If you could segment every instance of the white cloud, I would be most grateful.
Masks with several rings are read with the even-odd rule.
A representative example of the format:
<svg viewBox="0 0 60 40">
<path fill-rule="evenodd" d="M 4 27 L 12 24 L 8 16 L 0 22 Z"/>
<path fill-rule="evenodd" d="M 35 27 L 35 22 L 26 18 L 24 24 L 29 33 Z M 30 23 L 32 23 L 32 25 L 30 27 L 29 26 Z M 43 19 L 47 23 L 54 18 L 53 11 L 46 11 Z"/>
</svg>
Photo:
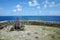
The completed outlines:
<svg viewBox="0 0 60 40">
<path fill-rule="evenodd" d="M 44 8 L 50 7 L 54 7 L 55 6 L 55 2 L 54 1 L 48 2 L 50 1 L 46 0 L 42 2 L 42 5 L 44 5 Z"/>
<path fill-rule="evenodd" d="M 60 11 L 40 11 L 39 14 L 40 12 L 40 16 L 60 16 Z"/>
<path fill-rule="evenodd" d="M 43 4 L 49 4 L 48 0 L 46 0 L 41 3 Z"/>
<path fill-rule="evenodd" d="M 44 8 L 47 8 L 47 5 L 45 3 Z"/>
<path fill-rule="evenodd" d="M 49 7 L 55 7 L 57 6 L 55 3 L 54 1 L 48 2 L 50 1 L 46 0 L 42 2 L 43 8 L 42 7 L 41 11 L 38 12 L 40 13 L 44 13 L 42 12 L 46 13 L 46 9 Z M 38 6 L 38 8 L 39 8 L 39 7 Z M 55 6 L 55 5 L 56 5 L 56 6 Z"/>
<path fill-rule="evenodd" d="M 33 7 L 39 6 L 39 2 L 38 4 L 37 0 L 32 0 L 34 1 L 29 1 L 29 6 L 35 6 Z"/>
<path fill-rule="evenodd" d="M 50 7 L 55 7 L 59 5 L 54 2 L 56 1 L 52 1 L 46 0 L 42 2 L 42 8 L 43 6 L 42 10 L 44 10 Z M 41 7 L 37 0 L 31 0 L 33 1 L 29 1 L 29 6 L 31 7 L 35 7 L 39 9 L 41 8 Z"/>
<path fill-rule="evenodd" d="M 55 4 L 55 2 L 53 1 L 50 3 Z"/>
<path fill-rule="evenodd" d="M 16 12 L 16 9 L 14 9 L 13 12 Z"/>
<path fill-rule="evenodd" d="M 18 4 L 17 3 L 16 8 L 19 8 L 21 6 Z"/>
<path fill-rule="evenodd" d="M 12 11 L 15 12 L 21 12 L 22 10 L 22 6 L 18 4 L 14 7 L 16 8 Z"/>
<path fill-rule="evenodd" d="M 38 0 L 33 0 L 34 5 L 38 6 L 40 4 L 36 1 Z"/>
<path fill-rule="evenodd" d="M 54 7 L 55 6 L 55 2 L 53 1 L 49 3 L 49 7 Z"/>
<path fill-rule="evenodd" d="M 29 1 L 29 6 L 33 6 L 31 1 Z"/>
<path fill-rule="evenodd" d="M 37 6 L 38 9 L 40 9 L 40 6 Z"/>
<path fill-rule="evenodd" d="M 47 8 L 49 3 L 48 0 L 46 0 L 42 2 L 43 8 L 42 9 L 43 11 Z"/>
<path fill-rule="evenodd" d="M 29 1 L 29 6 L 31 7 L 35 7 L 39 9 L 40 9 L 40 4 L 36 1 L 38 0 L 31 0 L 33 1 Z"/>
<path fill-rule="evenodd" d="M 22 8 L 22 6 L 18 4 L 17 3 L 16 8 Z"/>
<path fill-rule="evenodd" d="M 23 10 L 19 8 L 16 10 L 21 12 Z"/>
</svg>

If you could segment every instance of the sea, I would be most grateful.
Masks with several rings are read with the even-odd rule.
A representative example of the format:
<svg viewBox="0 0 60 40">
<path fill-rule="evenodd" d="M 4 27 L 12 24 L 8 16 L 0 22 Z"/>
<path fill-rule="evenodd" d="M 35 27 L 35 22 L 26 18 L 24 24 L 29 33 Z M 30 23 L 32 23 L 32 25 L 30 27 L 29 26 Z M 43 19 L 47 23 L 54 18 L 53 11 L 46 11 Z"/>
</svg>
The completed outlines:
<svg viewBox="0 0 60 40">
<path fill-rule="evenodd" d="M 35 20 L 46 21 L 51 21 L 56 22 L 60 22 L 60 16 L 18 16 L 19 18 L 19 20 Z M 4 21 L 9 20 L 7 21 L 12 20 L 16 20 L 17 16 L 0 16 L 0 21 Z"/>
</svg>

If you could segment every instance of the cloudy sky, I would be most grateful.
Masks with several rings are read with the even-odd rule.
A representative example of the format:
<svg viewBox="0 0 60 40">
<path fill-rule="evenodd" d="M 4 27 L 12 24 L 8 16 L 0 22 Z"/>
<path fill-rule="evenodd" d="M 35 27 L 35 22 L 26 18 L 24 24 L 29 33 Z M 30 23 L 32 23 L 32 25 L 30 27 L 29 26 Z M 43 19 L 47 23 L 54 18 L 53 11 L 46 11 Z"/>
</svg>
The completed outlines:
<svg viewBox="0 0 60 40">
<path fill-rule="evenodd" d="M 0 0 L 0 16 L 60 16 L 60 0 Z"/>
</svg>

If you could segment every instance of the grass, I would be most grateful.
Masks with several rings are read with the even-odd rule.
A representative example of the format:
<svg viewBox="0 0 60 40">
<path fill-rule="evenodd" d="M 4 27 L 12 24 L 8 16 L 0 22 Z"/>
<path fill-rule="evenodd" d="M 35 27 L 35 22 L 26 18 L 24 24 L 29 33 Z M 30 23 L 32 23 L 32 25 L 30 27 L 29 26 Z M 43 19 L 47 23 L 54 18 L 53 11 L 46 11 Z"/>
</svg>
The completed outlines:
<svg viewBox="0 0 60 40">
<path fill-rule="evenodd" d="M 25 25 L 25 30 L 23 31 L 15 31 L 9 32 L 11 31 L 8 32 L 4 30 L 5 31 L 0 31 L 0 40 L 60 40 L 60 28 L 47 26 L 43 26 L 31 25 Z"/>
<path fill-rule="evenodd" d="M 49 27 L 47 26 L 43 28 L 47 29 L 49 31 L 55 32 L 53 34 L 49 34 L 46 38 L 48 37 L 48 40 L 50 39 L 51 40 L 60 40 L 60 28 L 54 27 Z"/>
</svg>

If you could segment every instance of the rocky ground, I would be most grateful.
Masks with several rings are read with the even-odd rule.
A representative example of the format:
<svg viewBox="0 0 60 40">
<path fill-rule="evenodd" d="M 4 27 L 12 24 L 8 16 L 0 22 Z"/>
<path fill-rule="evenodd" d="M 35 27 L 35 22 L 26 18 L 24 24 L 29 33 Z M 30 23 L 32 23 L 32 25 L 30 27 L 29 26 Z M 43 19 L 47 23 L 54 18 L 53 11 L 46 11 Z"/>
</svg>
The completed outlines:
<svg viewBox="0 0 60 40">
<path fill-rule="evenodd" d="M 14 27 L 11 25 L 4 28 L 5 29 L 0 30 L 0 40 L 52 40 L 51 36 L 50 38 L 51 34 L 52 34 L 56 33 L 54 31 L 56 30 L 50 30 L 54 28 L 51 28 L 43 26 L 30 25 L 25 25 L 25 30 L 21 31 L 10 31 L 11 27 Z"/>
</svg>

